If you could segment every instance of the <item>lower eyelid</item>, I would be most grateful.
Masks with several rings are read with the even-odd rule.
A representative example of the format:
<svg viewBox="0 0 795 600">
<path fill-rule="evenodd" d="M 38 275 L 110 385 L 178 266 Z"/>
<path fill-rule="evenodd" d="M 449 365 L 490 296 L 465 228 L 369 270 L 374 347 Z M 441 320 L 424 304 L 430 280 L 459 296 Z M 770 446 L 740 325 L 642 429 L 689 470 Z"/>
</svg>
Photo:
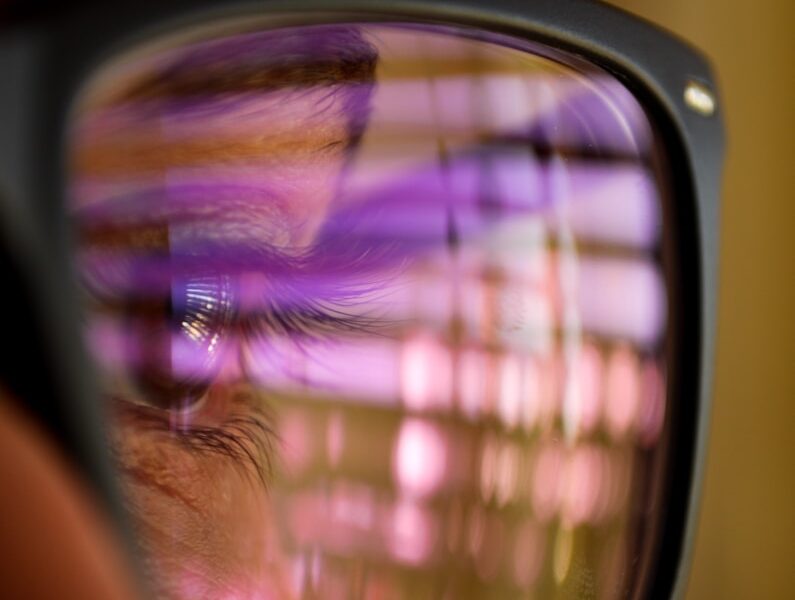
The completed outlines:
<svg viewBox="0 0 795 600">
<path fill-rule="evenodd" d="M 182 441 L 195 452 L 223 456 L 229 459 L 233 464 L 262 485 L 268 486 L 277 445 L 272 416 L 263 404 L 264 400 L 255 391 L 247 392 L 237 389 L 235 403 L 240 404 L 230 412 L 221 424 L 192 426 L 183 432 Z"/>
<path fill-rule="evenodd" d="M 221 457 L 225 459 L 252 479 L 266 486 L 270 476 L 276 447 L 273 420 L 265 400 L 257 390 L 248 383 L 240 381 L 234 383 L 213 385 L 201 408 L 181 414 L 172 411 L 154 408 L 136 403 L 126 398 L 115 398 L 112 403 L 114 438 L 118 439 L 133 436 L 154 435 L 146 444 L 154 445 L 172 443 L 178 444 L 180 451 L 189 452 L 192 460 L 201 461 L 203 457 Z M 116 443 L 121 463 L 125 462 L 125 448 Z"/>
</svg>

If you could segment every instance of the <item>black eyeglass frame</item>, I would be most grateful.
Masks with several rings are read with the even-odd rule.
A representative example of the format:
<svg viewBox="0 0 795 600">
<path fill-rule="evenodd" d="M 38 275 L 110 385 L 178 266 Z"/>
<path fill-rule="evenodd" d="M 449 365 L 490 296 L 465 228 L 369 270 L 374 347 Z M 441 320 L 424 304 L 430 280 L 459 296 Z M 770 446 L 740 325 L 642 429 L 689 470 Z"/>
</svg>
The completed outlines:
<svg viewBox="0 0 795 600">
<path fill-rule="evenodd" d="M 166 4 L 142 0 L 108 5 L 89 2 L 69 11 L 29 15 L 22 12 L 0 28 L 0 72 L 8 83 L 0 88 L 0 270 L 13 294 L 5 299 L 0 325 L 20 347 L 4 348 L 0 357 L 0 384 L 10 390 L 49 430 L 102 496 L 113 515 L 124 520 L 104 447 L 91 367 L 79 341 L 77 297 L 69 266 L 70 233 L 65 215 L 67 125 L 73 100 L 95 68 L 114 55 L 154 37 L 186 26 L 239 15 L 272 16 L 275 23 L 376 22 L 398 21 L 472 28 L 539 43 L 584 59 L 612 73 L 640 100 L 661 135 L 673 180 L 675 244 L 674 332 L 679 350 L 668 395 L 673 401 L 674 428 L 668 460 L 664 518 L 656 556 L 645 587 L 654 598 L 682 598 L 695 528 L 708 425 L 716 311 L 719 193 L 724 140 L 719 105 L 713 115 L 703 115 L 686 104 L 684 91 L 692 81 L 715 93 L 716 85 L 707 62 L 697 52 L 668 33 L 612 7 L 587 0 L 434 0 L 176 0 Z M 38 366 L 39 378 L 26 375 L 32 362 Z"/>
</svg>

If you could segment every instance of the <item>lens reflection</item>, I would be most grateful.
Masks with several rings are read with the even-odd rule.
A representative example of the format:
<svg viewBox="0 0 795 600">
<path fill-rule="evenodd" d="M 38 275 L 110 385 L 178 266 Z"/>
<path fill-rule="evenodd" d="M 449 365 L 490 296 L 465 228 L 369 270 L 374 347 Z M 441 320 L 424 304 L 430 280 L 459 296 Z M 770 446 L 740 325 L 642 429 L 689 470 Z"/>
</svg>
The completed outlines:
<svg viewBox="0 0 795 600">
<path fill-rule="evenodd" d="M 660 460 L 666 437 L 667 288 L 658 149 L 643 111 L 626 89 L 608 74 L 542 49 L 459 31 L 402 25 L 343 25 L 258 29 L 250 24 L 170 39 L 112 63 L 85 89 L 75 112 L 71 139 L 72 213 L 80 239 L 76 261 L 86 293 L 86 338 L 102 371 L 113 451 L 155 590 L 169 598 L 623 598 L 638 593 L 642 566 L 653 550 Z"/>
</svg>

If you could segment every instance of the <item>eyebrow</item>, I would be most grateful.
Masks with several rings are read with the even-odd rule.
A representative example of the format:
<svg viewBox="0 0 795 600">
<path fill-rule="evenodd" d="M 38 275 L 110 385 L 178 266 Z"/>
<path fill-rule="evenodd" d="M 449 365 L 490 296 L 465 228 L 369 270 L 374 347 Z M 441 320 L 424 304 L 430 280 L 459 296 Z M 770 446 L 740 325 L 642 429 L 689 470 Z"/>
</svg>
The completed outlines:
<svg viewBox="0 0 795 600">
<path fill-rule="evenodd" d="M 279 163 L 305 159 L 308 153 L 356 147 L 368 120 L 378 52 L 354 26 L 315 26 L 236 34 L 172 48 L 157 56 L 157 63 L 142 66 L 143 73 L 131 78 L 128 84 L 94 92 L 78 125 L 75 168 L 82 174 L 108 176 L 154 172 L 171 167 L 254 162 Z M 316 92 L 300 115 L 290 114 L 291 107 L 307 92 Z M 269 127 L 268 110 L 279 110 L 281 123 Z M 339 131 L 330 131 L 327 124 L 341 118 Z M 302 127 L 299 132 L 284 130 L 284 123 Z M 200 126 L 202 119 L 211 118 L 209 130 Z M 277 90 L 286 90 L 287 96 L 273 96 Z"/>
<path fill-rule="evenodd" d="M 166 55 L 165 65 L 135 82 L 121 94 L 119 99 L 126 101 L 168 97 L 173 98 L 256 91 L 267 91 L 288 88 L 372 82 L 378 54 L 374 46 L 368 42 L 357 27 L 334 25 L 277 29 L 244 33 L 212 39 L 173 49 L 171 58 Z"/>
<path fill-rule="evenodd" d="M 145 173 L 156 173 L 178 168 L 224 166 L 240 164 L 283 165 L 295 161 L 306 160 L 309 154 L 327 152 L 347 145 L 343 135 L 336 135 L 317 125 L 304 130 L 299 134 L 292 132 L 259 133 L 255 131 L 245 135 L 224 135 L 220 133 L 202 136 L 194 139 L 150 139 L 133 130 L 131 135 L 108 137 L 106 141 L 83 145 L 74 153 L 75 167 L 83 176 L 120 176 Z M 318 132 L 318 136 L 312 136 L 314 131 Z"/>
</svg>

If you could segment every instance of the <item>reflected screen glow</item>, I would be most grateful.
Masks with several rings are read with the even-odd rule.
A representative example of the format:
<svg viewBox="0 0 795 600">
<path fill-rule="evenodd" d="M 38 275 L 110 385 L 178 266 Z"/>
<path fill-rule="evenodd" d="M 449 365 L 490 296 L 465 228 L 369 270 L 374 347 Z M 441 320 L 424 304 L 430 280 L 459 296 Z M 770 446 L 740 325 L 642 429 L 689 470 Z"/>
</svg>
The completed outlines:
<svg viewBox="0 0 795 600">
<path fill-rule="evenodd" d="M 85 293 L 85 338 L 100 368 L 111 448 L 154 591 L 173 599 L 624 598 L 637 594 L 654 551 L 655 513 L 668 430 L 666 358 L 670 346 L 663 182 L 658 144 L 642 108 L 623 86 L 609 74 L 543 49 L 459 30 L 397 25 L 319 25 L 270 29 L 251 21 L 184 32 L 135 50 L 107 64 L 84 90 L 74 112 L 70 139 L 71 211 L 79 242 L 75 260 Z"/>
</svg>

